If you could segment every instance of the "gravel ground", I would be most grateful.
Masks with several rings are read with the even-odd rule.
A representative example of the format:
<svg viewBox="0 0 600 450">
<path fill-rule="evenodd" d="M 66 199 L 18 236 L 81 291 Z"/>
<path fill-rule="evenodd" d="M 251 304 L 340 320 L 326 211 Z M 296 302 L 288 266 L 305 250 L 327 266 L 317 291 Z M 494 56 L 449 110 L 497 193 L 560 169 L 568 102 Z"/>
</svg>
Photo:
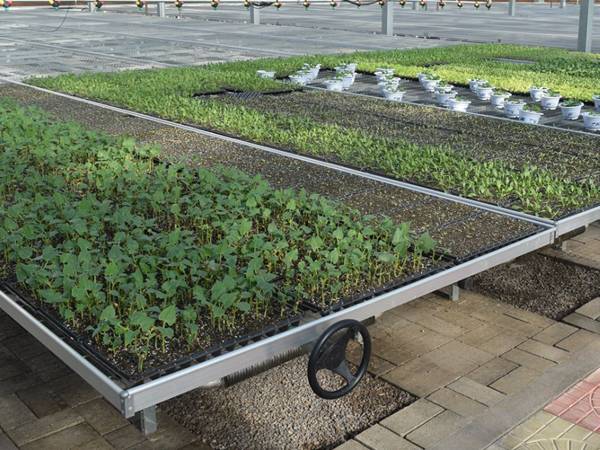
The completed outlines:
<svg viewBox="0 0 600 450">
<path fill-rule="evenodd" d="M 338 400 L 329 401 L 318 398 L 309 387 L 306 375 L 307 357 L 303 356 L 292 360 L 282 365 L 230 387 L 216 390 L 198 390 L 165 403 L 164 407 L 175 420 L 200 436 L 204 442 L 216 449 L 254 450 L 313 449 L 332 448 L 415 400 L 411 395 L 367 374 L 352 393 Z"/>
<path fill-rule="evenodd" d="M 519 259 L 513 262 L 489 270 L 474 277 L 474 290 L 496 298 L 504 302 L 529 311 L 540 314 L 555 320 L 559 320 L 579 307 L 600 295 L 600 271 L 568 263 L 549 257 L 538 254 L 532 254 Z"/>
</svg>

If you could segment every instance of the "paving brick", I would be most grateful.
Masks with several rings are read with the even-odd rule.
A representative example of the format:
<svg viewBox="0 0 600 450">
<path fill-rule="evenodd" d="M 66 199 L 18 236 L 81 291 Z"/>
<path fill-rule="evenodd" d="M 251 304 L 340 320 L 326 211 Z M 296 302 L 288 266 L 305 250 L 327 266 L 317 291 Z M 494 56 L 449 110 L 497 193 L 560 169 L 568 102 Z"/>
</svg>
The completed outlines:
<svg viewBox="0 0 600 450">
<path fill-rule="evenodd" d="M 445 308 L 441 311 L 435 311 L 433 315 L 462 328 L 468 331 L 472 331 L 481 327 L 485 324 L 483 322 L 459 311 L 452 310 Z"/>
<path fill-rule="evenodd" d="M 89 402 L 82 404 L 75 408 L 75 411 L 79 414 L 99 433 L 103 435 L 128 425 L 128 421 L 113 407 L 103 399 L 96 399 Z"/>
<path fill-rule="evenodd" d="M 445 410 L 441 407 L 423 398 L 422 398 L 381 421 L 381 425 L 393 431 L 399 435 L 404 436 Z"/>
<path fill-rule="evenodd" d="M 521 344 L 518 348 L 525 351 L 555 362 L 559 362 L 568 357 L 570 352 L 560 349 L 556 348 L 552 346 L 530 339 Z"/>
<path fill-rule="evenodd" d="M 571 335 L 577 332 L 577 328 L 567 324 L 559 322 L 557 322 L 542 331 L 534 336 L 533 339 L 540 342 L 544 343 L 548 345 L 554 345 Z"/>
<path fill-rule="evenodd" d="M 519 335 L 514 335 L 504 330 L 502 333 L 486 341 L 479 344 L 474 344 L 474 346 L 495 356 L 498 356 L 516 347 L 524 341 L 526 340 L 526 337 Z"/>
<path fill-rule="evenodd" d="M 40 343 L 37 339 L 28 333 L 24 333 L 11 338 L 7 339 L 2 342 L 11 352 L 21 360 L 25 361 L 48 351 L 44 345 Z"/>
<path fill-rule="evenodd" d="M 145 437 L 137 428 L 130 424 L 124 427 L 109 433 L 103 437 L 117 450 L 122 450 L 127 449 L 141 442 L 145 441 Z"/>
<path fill-rule="evenodd" d="M 0 428 L 6 431 L 11 430 L 23 424 L 36 420 L 36 417 L 32 411 L 14 394 L 3 396 L 0 397 Z"/>
<path fill-rule="evenodd" d="M 466 377 L 462 377 L 447 386 L 449 388 L 474 400 L 487 406 L 492 406 L 504 399 L 504 395 L 486 386 L 476 382 Z"/>
<path fill-rule="evenodd" d="M 0 432 L 0 449 L 5 450 L 18 450 L 17 448 L 11 440 L 4 434 Z"/>
<path fill-rule="evenodd" d="M 477 346 L 482 343 L 487 341 L 503 332 L 503 330 L 497 327 L 491 325 L 487 324 L 466 333 L 462 336 L 457 339 L 466 344 L 470 345 Z"/>
<path fill-rule="evenodd" d="M 84 445 L 98 438 L 98 435 L 88 424 L 82 423 L 60 431 L 38 440 L 32 442 L 22 447 L 22 450 L 55 450 L 78 449 Z"/>
<path fill-rule="evenodd" d="M 418 450 L 420 448 L 389 430 L 381 426 L 376 424 L 355 437 L 355 439 L 373 450 Z"/>
<path fill-rule="evenodd" d="M 353 439 L 348 441 L 347 441 L 334 449 L 337 450 L 370 450 L 365 446 L 359 442 Z"/>
<path fill-rule="evenodd" d="M 490 387 L 505 394 L 512 394 L 526 388 L 531 381 L 540 375 L 540 373 L 532 369 L 522 366 L 524 367 L 519 367 L 498 380 L 491 384 Z"/>
<path fill-rule="evenodd" d="M 100 398 L 100 394 L 80 377 L 73 373 L 69 373 L 69 374 L 60 378 L 55 380 L 53 384 L 53 389 L 69 406 L 74 407 L 98 398 Z"/>
<path fill-rule="evenodd" d="M 428 396 L 427 399 L 439 405 L 464 417 L 471 417 L 481 413 L 487 409 L 486 406 L 463 395 L 447 388 L 441 388 Z"/>
<path fill-rule="evenodd" d="M 50 435 L 79 424 L 83 422 L 83 418 L 73 411 L 69 409 L 42 418 L 20 426 L 7 432 L 9 436 L 17 445 L 22 446 L 30 442 L 38 440 Z"/>
<path fill-rule="evenodd" d="M 9 357 L 0 357 L 0 382 L 6 379 L 24 375 L 26 373 L 30 371 L 23 363 L 19 361 L 15 358 Z"/>
<path fill-rule="evenodd" d="M 421 358 L 417 358 L 383 375 L 383 379 L 403 389 L 420 397 L 425 396 L 451 382 L 460 376 L 460 374 L 453 373 L 443 369 L 432 362 Z"/>
<path fill-rule="evenodd" d="M 564 322 L 592 332 L 600 335 L 600 321 L 597 321 L 590 318 L 577 313 L 573 313 L 563 318 Z"/>
<path fill-rule="evenodd" d="M 600 297 L 597 297 L 586 304 L 577 309 L 576 312 L 579 314 L 594 320 L 600 318 Z"/>
<path fill-rule="evenodd" d="M 511 308 L 505 312 L 505 315 L 528 323 L 532 325 L 537 326 L 543 328 L 550 326 L 556 322 L 551 319 L 546 317 L 523 309 L 515 308 Z"/>
<path fill-rule="evenodd" d="M 103 437 L 99 437 L 82 445 L 77 448 L 77 450 L 112 450 L 114 449 Z"/>
<path fill-rule="evenodd" d="M 462 427 L 466 423 L 464 418 L 457 414 L 451 411 L 444 411 L 427 422 L 412 432 L 407 435 L 407 439 L 423 448 L 431 447 L 435 443 L 453 433 Z"/>
<path fill-rule="evenodd" d="M 474 381 L 483 385 L 489 385 L 500 378 L 504 376 L 511 371 L 518 367 L 518 365 L 510 361 L 496 357 L 468 374 L 468 377 Z"/>
<path fill-rule="evenodd" d="M 58 397 L 48 386 L 47 384 L 43 384 L 31 387 L 17 391 L 17 395 L 30 410 L 38 417 L 43 417 L 57 412 L 67 408 L 68 406 L 66 402 Z"/>
<path fill-rule="evenodd" d="M 502 355 L 501 357 L 508 360 L 520 365 L 524 366 L 537 371 L 542 372 L 547 369 L 556 365 L 556 363 L 547 359 L 541 357 L 524 351 L 520 349 L 513 349 L 508 352 Z"/>
<path fill-rule="evenodd" d="M 372 354 L 369 363 L 368 371 L 372 374 L 378 376 L 396 367 L 394 364 L 380 357 L 375 354 Z M 347 359 L 358 366 L 362 357 L 362 347 L 358 345 L 352 347 L 347 349 L 346 355 Z"/>
<path fill-rule="evenodd" d="M 422 314 L 414 321 L 419 324 L 444 336 L 455 338 L 462 335 L 468 331 L 466 329 L 454 324 L 444 320 L 441 318 L 434 316 L 430 313 Z M 413 320 L 409 317 L 407 317 L 408 320 Z"/>
<path fill-rule="evenodd" d="M 0 381 L 0 395 L 5 395 L 9 394 L 14 393 L 22 389 L 32 386 L 38 385 L 41 381 L 38 377 L 31 373 L 24 374 L 26 375 L 13 377 Z"/>
<path fill-rule="evenodd" d="M 594 333 L 592 333 L 586 330 L 579 330 L 574 333 L 568 337 L 560 341 L 555 346 L 562 349 L 571 352 L 577 351 L 587 346 L 593 342 L 600 340 L 600 336 Z"/>
</svg>

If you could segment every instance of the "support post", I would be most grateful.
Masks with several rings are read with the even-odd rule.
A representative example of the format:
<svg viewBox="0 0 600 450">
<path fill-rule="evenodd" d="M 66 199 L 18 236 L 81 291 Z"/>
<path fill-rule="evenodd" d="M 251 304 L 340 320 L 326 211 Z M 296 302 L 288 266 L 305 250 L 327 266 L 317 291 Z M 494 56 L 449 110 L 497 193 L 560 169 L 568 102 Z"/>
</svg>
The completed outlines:
<svg viewBox="0 0 600 450">
<path fill-rule="evenodd" d="M 578 45 L 577 47 L 578 51 L 587 52 L 591 52 L 592 46 L 592 33 L 594 13 L 594 0 L 582 0 L 580 3 L 578 41 Z"/>
<path fill-rule="evenodd" d="M 87 4 L 87 11 L 90 13 L 94 13 L 96 10 L 94 2 L 90 1 L 88 1 Z"/>
<path fill-rule="evenodd" d="M 412 3 L 412 10 L 417 10 L 417 0 L 413 0 Z"/>
<path fill-rule="evenodd" d="M 508 12 L 509 16 L 513 17 L 516 16 L 516 0 L 509 0 L 509 5 Z"/>
<path fill-rule="evenodd" d="M 460 298 L 460 288 L 458 284 L 453 284 L 444 288 L 439 290 L 438 292 L 447 296 L 449 300 L 454 301 L 458 301 Z"/>
<path fill-rule="evenodd" d="M 153 406 L 136 413 L 134 421 L 135 421 L 135 424 L 145 436 L 147 436 L 157 431 L 157 426 L 158 426 L 156 414 L 156 406 Z"/>
<path fill-rule="evenodd" d="M 388 36 L 392 36 L 394 32 L 394 11 L 393 9 L 394 5 L 393 0 L 387 0 L 382 7 L 382 34 Z"/>
<path fill-rule="evenodd" d="M 163 18 L 166 16 L 166 12 L 165 3 L 164 1 L 160 1 L 158 2 L 157 3 L 157 9 L 158 17 Z"/>
<path fill-rule="evenodd" d="M 251 24 L 256 25 L 260 25 L 260 9 L 255 7 L 256 6 L 252 5 L 250 7 L 250 20 Z"/>
<path fill-rule="evenodd" d="M 561 7 L 559 8 L 565 8 L 566 6 L 566 2 L 567 4 L 566 0 L 560 0 L 559 6 Z"/>
</svg>

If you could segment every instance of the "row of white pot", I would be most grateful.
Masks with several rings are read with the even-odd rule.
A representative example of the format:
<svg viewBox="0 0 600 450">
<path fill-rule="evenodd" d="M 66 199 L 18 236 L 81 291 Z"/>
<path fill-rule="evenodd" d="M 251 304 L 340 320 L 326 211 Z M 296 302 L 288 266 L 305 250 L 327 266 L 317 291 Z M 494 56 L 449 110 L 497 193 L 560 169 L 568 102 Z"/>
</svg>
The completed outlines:
<svg viewBox="0 0 600 450">
<path fill-rule="evenodd" d="M 341 92 L 350 88 L 354 84 L 356 77 L 356 63 L 350 63 L 335 67 L 336 74 L 335 78 L 327 80 L 323 82 L 326 88 L 331 91 L 337 92 Z"/>
</svg>

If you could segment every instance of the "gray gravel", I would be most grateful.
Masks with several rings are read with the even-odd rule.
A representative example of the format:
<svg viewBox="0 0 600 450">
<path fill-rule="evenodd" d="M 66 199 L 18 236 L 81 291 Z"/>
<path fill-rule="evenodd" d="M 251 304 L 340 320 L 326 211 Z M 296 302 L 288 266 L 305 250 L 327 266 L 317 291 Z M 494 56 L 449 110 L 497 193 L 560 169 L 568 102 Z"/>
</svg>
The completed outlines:
<svg viewBox="0 0 600 450">
<path fill-rule="evenodd" d="M 165 403 L 164 408 L 175 420 L 200 436 L 203 441 L 216 449 L 265 449 L 316 449 L 333 447 L 415 400 L 411 395 L 367 374 L 351 394 L 337 400 L 329 401 L 318 398 L 309 387 L 306 375 L 307 356 L 295 359 L 268 371 L 227 388 L 212 390 L 198 390 Z"/>
<path fill-rule="evenodd" d="M 576 265 L 538 254 L 532 254 L 519 259 L 513 262 L 489 270 L 474 277 L 474 290 L 496 298 L 517 307 L 540 314 L 555 320 L 559 320 L 582 305 L 600 295 L 600 271 L 585 267 Z"/>
</svg>

